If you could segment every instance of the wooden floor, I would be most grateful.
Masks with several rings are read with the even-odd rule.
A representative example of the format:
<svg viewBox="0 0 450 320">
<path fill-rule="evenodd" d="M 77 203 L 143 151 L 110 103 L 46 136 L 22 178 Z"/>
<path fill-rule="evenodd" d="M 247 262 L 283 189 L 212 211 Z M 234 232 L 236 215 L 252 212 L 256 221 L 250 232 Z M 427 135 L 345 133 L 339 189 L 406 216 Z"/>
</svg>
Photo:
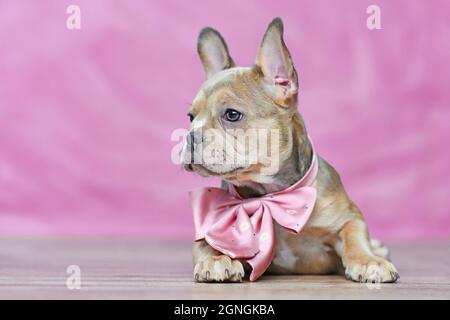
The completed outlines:
<svg viewBox="0 0 450 320">
<path fill-rule="evenodd" d="M 78 240 L 22 240 L 0 239 L 0 299 L 208 299 L 379 299 L 450 299 L 450 245 L 425 245 L 391 246 L 393 260 L 402 276 L 397 284 L 370 285 L 353 283 L 339 276 L 267 276 L 254 283 L 245 282 L 240 284 L 197 284 L 192 281 L 191 247 L 189 243 L 158 243 L 146 241 Z M 67 269 L 69 265 L 78 265 L 81 270 L 81 290 L 69 290 L 66 285 Z"/>
</svg>

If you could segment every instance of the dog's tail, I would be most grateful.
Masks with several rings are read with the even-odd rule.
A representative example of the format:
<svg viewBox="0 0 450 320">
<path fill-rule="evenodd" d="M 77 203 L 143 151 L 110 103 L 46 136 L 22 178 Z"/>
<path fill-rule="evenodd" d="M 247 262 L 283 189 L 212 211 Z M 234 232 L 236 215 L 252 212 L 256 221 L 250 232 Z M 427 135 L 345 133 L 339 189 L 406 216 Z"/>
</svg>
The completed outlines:
<svg viewBox="0 0 450 320">
<path fill-rule="evenodd" d="M 388 248 L 380 241 L 376 239 L 370 239 L 370 245 L 373 253 L 378 256 L 388 260 L 390 260 L 390 252 Z"/>
</svg>

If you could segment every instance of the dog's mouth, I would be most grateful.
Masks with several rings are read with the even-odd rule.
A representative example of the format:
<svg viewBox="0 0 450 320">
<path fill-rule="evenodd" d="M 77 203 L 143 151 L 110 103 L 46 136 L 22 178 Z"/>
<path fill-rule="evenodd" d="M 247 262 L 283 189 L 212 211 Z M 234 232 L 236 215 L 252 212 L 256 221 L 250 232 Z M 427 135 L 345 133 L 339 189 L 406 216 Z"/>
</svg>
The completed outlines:
<svg viewBox="0 0 450 320">
<path fill-rule="evenodd" d="M 244 167 L 238 167 L 227 171 L 223 171 L 217 172 L 207 168 L 205 166 L 198 164 L 184 164 L 183 166 L 186 171 L 190 172 L 194 172 L 204 177 L 209 177 L 214 176 L 219 177 L 236 175 L 241 171 L 245 169 Z"/>
</svg>

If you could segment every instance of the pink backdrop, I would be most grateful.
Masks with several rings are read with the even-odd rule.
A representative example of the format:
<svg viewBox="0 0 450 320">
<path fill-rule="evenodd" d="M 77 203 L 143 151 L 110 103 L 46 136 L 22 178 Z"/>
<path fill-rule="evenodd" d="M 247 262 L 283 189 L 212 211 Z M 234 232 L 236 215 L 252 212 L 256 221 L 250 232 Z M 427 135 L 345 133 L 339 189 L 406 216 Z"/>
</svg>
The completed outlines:
<svg viewBox="0 0 450 320">
<path fill-rule="evenodd" d="M 187 192 L 202 184 L 218 185 L 216 180 L 206 181 L 184 172 L 171 162 L 171 150 L 175 143 L 170 140 L 171 130 L 189 125 L 186 114 L 189 105 L 204 77 L 196 53 L 196 37 L 202 26 L 210 25 L 219 29 L 227 40 L 233 56 L 239 65 L 252 65 L 263 31 L 274 16 L 281 16 L 285 23 L 285 37 L 300 75 L 300 108 L 318 151 L 338 169 L 350 194 L 364 211 L 372 233 L 378 237 L 391 240 L 450 239 L 449 148 L 448 144 L 450 112 L 450 3 L 446 1 L 365 1 L 128 1 L 79 0 L 69 1 L 0 1 L 0 235 L 82 235 L 175 238 L 192 236 L 192 227 Z M 366 7 L 373 2 L 381 6 L 382 30 L 369 31 L 366 27 Z M 81 7 L 82 28 L 78 32 L 66 29 L 66 6 L 74 3 Z"/>
</svg>

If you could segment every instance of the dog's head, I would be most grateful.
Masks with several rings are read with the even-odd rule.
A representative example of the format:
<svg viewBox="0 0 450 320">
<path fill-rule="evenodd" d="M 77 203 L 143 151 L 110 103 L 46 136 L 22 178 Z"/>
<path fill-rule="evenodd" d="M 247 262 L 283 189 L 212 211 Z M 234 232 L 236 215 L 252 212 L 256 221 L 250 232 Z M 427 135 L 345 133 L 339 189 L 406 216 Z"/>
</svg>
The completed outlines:
<svg viewBox="0 0 450 320">
<path fill-rule="evenodd" d="M 272 179 L 280 169 L 285 161 L 292 156 L 292 152 L 299 139 L 306 137 L 303 122 L 297 111 L 298 77 L 289 52 L 283 40 L 283 25 L 281 19 L 276 18 L 268 26 L 257 54 L 255 65 L 249 68 L 236 67 L 223 38 L 216 30 L 209 28 L 202 29 L 198 39 L 198 52 L 206 74 L 206 79 L 194 100 L 188 115 L 191 121 L 191 127 L 182 152 L 182 160 L 187 171 L 194 171 L 203 176 L 218 176 L 227 181 L 239 185 L 249 181 L 264 183 L 273 183 Z"/>
</svg>

